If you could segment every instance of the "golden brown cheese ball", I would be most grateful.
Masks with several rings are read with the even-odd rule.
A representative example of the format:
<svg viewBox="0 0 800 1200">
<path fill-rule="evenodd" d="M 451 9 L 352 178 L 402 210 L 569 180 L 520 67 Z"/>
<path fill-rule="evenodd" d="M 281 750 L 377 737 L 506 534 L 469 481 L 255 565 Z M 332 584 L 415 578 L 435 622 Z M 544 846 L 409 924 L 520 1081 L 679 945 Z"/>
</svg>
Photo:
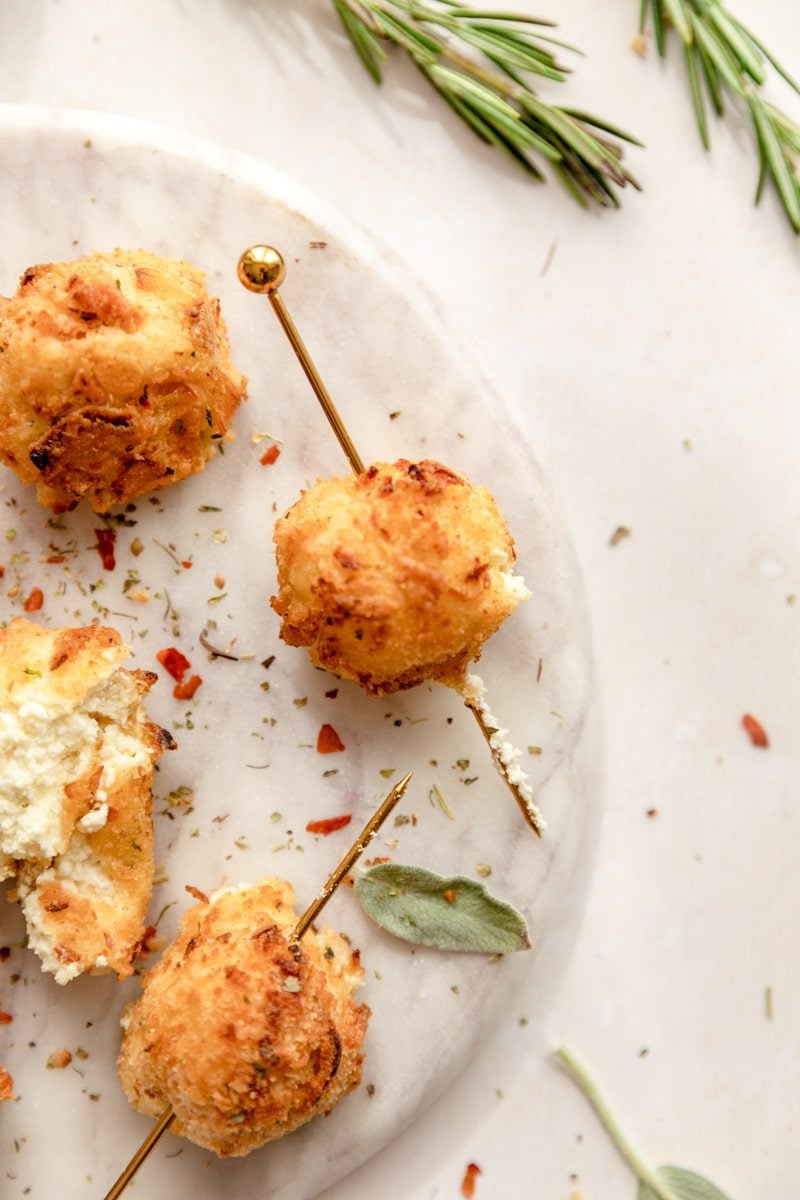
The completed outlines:
<svg viewBox="0 0 800 1200">
<path fill-rule="evenodd" d="M 513 540 L 490 492 L 432 459 L 415 462 L 402 459 L 393 464 L 375 464 L 360 474 L 317 481 L 275 525 L 279 593 L 271 603 L 282 619 L 281 637 L 290 645 L 308 646 L 313 663 L 356 682 L 372 695 L 386 694 L 433 679 L 462 689 L 467 663 L 479 657 L 482 644 L 528 594 L 521 579 L 510 574 L 516 556 Z"/>
<path fill-rule="evenodd" d="M 268 879 L 256 885 L 222 890 L 184 914 L 177 938 L 143 980 L 143 995 L 125 1010 L 119 1069 L 123 1089 L 134 1108 L 155 1118 L 170 1104 L 177 1115 L 172 1130 L 224 1157 L 242 1155 L 297 1128 L 317 1114 L 327 1113 L 360 1082 L 363 1042 L 370 1010 L 354 1001 L 353 992 L 364 980 L 357 952 L 332 930 L 308 931 L 298 945 L 290 941 L 295 922 L 292 888 L 282 880 Z"/>
<path fill-rule="evenodd" d="M 202 470 L 245 394 L 246 380 L 232 365 L 225 326 L 217 300 L 208 295 L 204 273 L 191 265 L 142 250 L 91 254 L 74 261 L 34 266 L 24 273 L 15 297 L 0 302 L 0 459 L 26 483 L 36 483 L 39 502 L 56 511 L 66 511 L 85 497 L 98 513 Z"/>
<path fill-rule="evenodd" d="M 17 618 L 0 631 L 0 879 L 15 878 L 14 898 L 19 900 L 26 919 L 28 946 L 41 958 L 42 966 L 62 985 L 86 971 L 130 975 L 145 931 L 144 918 L 152 892 L 154 871 L 151 793 L 155 759 L 174 744 L 172 736 L 149 721 L 142 700 L 157 677 L 153 673 L 126 670 L 120 665 L 131 652 L 114 629 L 97 626 L 51 629 Z"/>
</svg>

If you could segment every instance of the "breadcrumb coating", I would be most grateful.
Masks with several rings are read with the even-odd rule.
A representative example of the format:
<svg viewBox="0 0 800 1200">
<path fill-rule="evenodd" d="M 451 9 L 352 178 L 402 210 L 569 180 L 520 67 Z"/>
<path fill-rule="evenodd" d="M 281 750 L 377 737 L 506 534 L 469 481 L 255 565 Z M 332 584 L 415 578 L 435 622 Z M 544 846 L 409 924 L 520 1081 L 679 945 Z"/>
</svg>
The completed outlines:
<svg viewBox="0 0 800 1200">
<path fill-rule="evenodd" d="M 318 480 L 274 526 L 279 592 L 270 603 L 282 619 L 281 636 L 289 645 L 308 646 L 312 663 L 356 682 L 372 695 L 386 694 L 433 679 L 462 690 L 467 664 L 479 657 L 482 646 L 527 594 L 521 579 L 510 574 L 515 558 L 514 542 L 490 492 L 432 459 L 415 462 L 402 459 L 393 464 L 377 463 L 358 475 Z"/>
<path fill-rule="evenodd" d="M 66 511 L 85 498 L 98 513 L 204 469 L 245 393 L 246 379 L 232 366 L 226 329 L 217 300 L 209 296 L 204 273 L 192 265 L 139 250 L 97 253 L 69 262 L 37 265 L 24 272 L 14 298 L 0 298 L 0 460 L 13 469 L 24 483 L 36 483 L 39 502 L 56 511 Z"/>
<path fill-rule="evenodd" d="M 185 913 L 176 939 L 142 981 L 143 995 L 125 1010 L 119 1069 L 122 1086 L 130 1102 L 141 1112 L 157 1117 L 169 1103 L 177 1114 L 172 1130 L 222 1156 L 240 1156 L 297 1128 L 317 1114 L 327 1113 L 361 1081 L 362 1045 L 370 1009 L 355 1003 L 351 994 L 364 980 L 358 954 L 333 930 L 309 931 L 298 945 L 290 939 L 295 922 L 293 889 L 280 879 L 267 879 L 255 885 L 222 890 Z"/>
<path fill-rule="evenodd" d="M 154 759 L 174 743 L 170 735 L 149 721 L 141 701 L 157 676 L 119 667 L 130 652 L 114 629 L 98 627 L 47 629 L 18 618 L 0 632 L 0 877 L 15 875 L 14 897 L 20 901 L 28 926 L 28 943 L 60 984 L 85 971 L 115 971 L 121 979 L 129 974 L 145 931 L 143 921 L 153 888 L 151 789 Z"/>
</svg>

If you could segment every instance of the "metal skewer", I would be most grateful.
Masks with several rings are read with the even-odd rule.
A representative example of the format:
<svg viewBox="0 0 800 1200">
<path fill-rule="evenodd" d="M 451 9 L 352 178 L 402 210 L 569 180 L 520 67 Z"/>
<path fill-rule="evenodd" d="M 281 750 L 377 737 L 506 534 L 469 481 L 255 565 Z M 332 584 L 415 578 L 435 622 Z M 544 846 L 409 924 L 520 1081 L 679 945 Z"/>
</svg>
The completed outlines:
<svg viewBox="0 0 800 1200">
<path fill-rule="evenodd" d="M 392 788 L 329 877 L 318 894 L 298 920 L 292 933 L 292 942 L 298 942 L 304 935 L 333 895 L 339 885 L 371 842 L 388 816 L 407 791 L 413 772 L 409 773 Z M 104 1200 L 117 1200 L 145 1160 L 177 1117 L 171 1106 L 167 1106 L 161 1114 L 156 1123 L 130 1161 L 106 1195 Z"/>
<path fill-rule="evenodd" d="M 239 260 L 237 270 L 239 280 L 247 290 L 266 295 L 325 414 L 354 473 L 361 474 L 366 468 L 309 353 L 278 291 L 286 276 L 285 260 L 276 248 L 265 245 L 255 245 L 244 251 Z M 517 784 L 513 783 L 491 740 L 498 730 L 489 728 L 478 706 L 470 700 L 465 700 L 465 705 L 472 713 L 490 749 L 494 764 L 517 804 L 526 823 L 538 837 L 542 837 L 542 826 L 536 810 L 528 801 Z"/>
</svg>

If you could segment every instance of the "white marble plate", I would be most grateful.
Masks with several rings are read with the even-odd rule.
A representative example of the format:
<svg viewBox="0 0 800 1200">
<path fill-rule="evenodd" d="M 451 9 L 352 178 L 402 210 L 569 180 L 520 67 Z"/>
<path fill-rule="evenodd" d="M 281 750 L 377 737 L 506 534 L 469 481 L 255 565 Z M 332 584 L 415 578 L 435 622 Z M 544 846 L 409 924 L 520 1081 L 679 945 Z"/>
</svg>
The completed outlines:
<svg viewBox="0 0 800 1200">
<path fill-rule="evenodd" d="M 161 762 L 155 808 L 157 859 L 164 869 L 151 906 L 171 938 L 190 882 L 205 890 L 278 872 L 295 884 L 300 904 L 307 902 L 387 786 L 381 769 L 417 772 L 402 812 L 418 814 L 418 823 L 389 828 L 374 851 L 443 871 L 474 874 L 478 862 L 491 866 L 490 887 L 525 910 L 538 941 L 573 864 L 587 797 L 585 721 L 590 687 L 589 637 L 579 574 L 561 518 L 534 458 L 510 420 L 506 407 L 401 263 L 292 183 L 256 161 L 111 118 L 9 107 L 1 112 L 0 291 L 8 294 L 27 265 L 120 245 L 183 257 L 205 268 L 228 321 L 235 359 L 250 379 L 249 399 L 236 418 L 237 441 L 201 475 L 139 503 L 119 537 L 118 568 L 105 574 L 93 546 L 95 518 L 79 510 L 53 529 L 31 493 L 2 471 L 3 619 L 20 609 L 6 594 L 16 575 L 45 593 L 42 621 L 77 624 L 101 615 L 134 643 L 136 664 L 153 669 L 158 648 L 177 643 L 205 679 L 194 704 L 177 704 L 166 679 L 150 694 L 151 715 L 176 733 L 181 748 Z M 493 706 L 519 745 L 542 747 L 526 764 L 550 827 L 543 843 L 535 841 L 491 767 L 475 724 L 450 691 L 427 687 L 376 702 L 336 682 L 281 643 L 268 599 L 275 585 L 270 526 L 308 479 L 347 469 L 265 301 L 244 292 L 236 280 L 237 255 L 254 240 L 280 246 L 290 267 L 284 295 L 366 459 L 434 455 L 493 489 L 517 539 L 520 566 L 534 593 L 486 648 L 481 665 Z M 451 1082 L 533 956 L 500 962 L 413 949 L 372 928 L 345 889 L 327 913 L 361 947 L 368 977 L 364 995 L 374 1012 L 366 1043 L 365 1085 L 328 1117 L 246 1159 L 223 1161 L 170 1135 L 143 1169 L 139 1186 L 147 1196 L 307 1199 L 376 1152 Z M 14 906 L 0 908 L 0 944 L 13 948 L 0 967 L 0 1005 L 15 1017 L 2 1031 L 0 1055 L 14 1074 L 19 1101 L 0 1108 L 0 1156 L 5 1200 L 57 1192 L 62 1200 L 103 1194 L 150 1126 L 126 1105 L 115 1076 L 119 1012 L 139 983 L 87 977 L 60 989 L 22 946 L 23 926 Z M 208 618 L 218 622 L 213 638 L 254 659 L 208 662 L 197 640 Z M 351 829 L 319 840 L 303 833 L 307 820 L 353 812 Z M 332 722 L 347 746 L 345 753 L 322 759 L 313 746 L 321 723 Z M 284 439 L 277 464 L 262 468 L 251 434 L 265 430 Z M 194 811 L 166 816 L 163 796 L 181 786 L 193 790 Z M 126 572 L 134 565 L 153 599 L 142 605 L 122 595 Z M 48 1053 L 80 1046 L 89 1052 L 65 1071 L 46 1070 Z M 79 554 L 64 566 L 39 560 L 74 540 Z M 165 591 L 180 614 L 177 638 L 165 616 Z M 428 799 L 434 783 L 448 800 L 452 819 Z M 194 567 L 181 570 L 157 543 L 170 544 Z M 127 549 L 135 536 L 146 546 L 135 560 Z"/>
</svg>

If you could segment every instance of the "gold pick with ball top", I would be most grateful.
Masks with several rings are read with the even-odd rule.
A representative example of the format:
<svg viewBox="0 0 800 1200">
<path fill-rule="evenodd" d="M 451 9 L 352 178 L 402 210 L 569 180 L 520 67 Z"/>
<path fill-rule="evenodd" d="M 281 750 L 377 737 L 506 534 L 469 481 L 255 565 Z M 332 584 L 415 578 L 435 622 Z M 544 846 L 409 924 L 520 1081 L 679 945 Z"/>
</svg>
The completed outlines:
<svg viewBox="0 0 800 1200">
<path fill-rule="evenodd" d="M 369 845 L 390 813 L 405 794 L 414 773 L 409 772 L 392 788 L 327 880 L 318 894 L 298 920 L 292 933 L 292 942 L 298 942 L 311 926 L 343 880 Z M 176 1119 L 176 1115 L 171 1106 L 166 1106 L 152 1129 L 103 1200 L 116 1200 L 123 1192 L 147 1157 Z"/>
<path fill-rule="evenodd" d="M 298 330 L 279 292 L 286 275 L 285 261 L 279 251 L 269 245 L 254 245 L 245 251 L 239 259 L 237 271 L 239 280 L 247 290 L 266 295 L 325 414 L 354 473 L 359 475 L 365 470 L 365 466 L 349 434 Z M 525 821 L 538 837 L 542 836 L 542 824 L 536 809 L 528 801 L 517 784 L 512 782 L 507 768 L 493 742 L 497 730 L 488 726 L 479 702 L 465 698 L 465 705 L 473 714 L 489 747 L 494 764 L 515 800 Z"/>
</svg>

